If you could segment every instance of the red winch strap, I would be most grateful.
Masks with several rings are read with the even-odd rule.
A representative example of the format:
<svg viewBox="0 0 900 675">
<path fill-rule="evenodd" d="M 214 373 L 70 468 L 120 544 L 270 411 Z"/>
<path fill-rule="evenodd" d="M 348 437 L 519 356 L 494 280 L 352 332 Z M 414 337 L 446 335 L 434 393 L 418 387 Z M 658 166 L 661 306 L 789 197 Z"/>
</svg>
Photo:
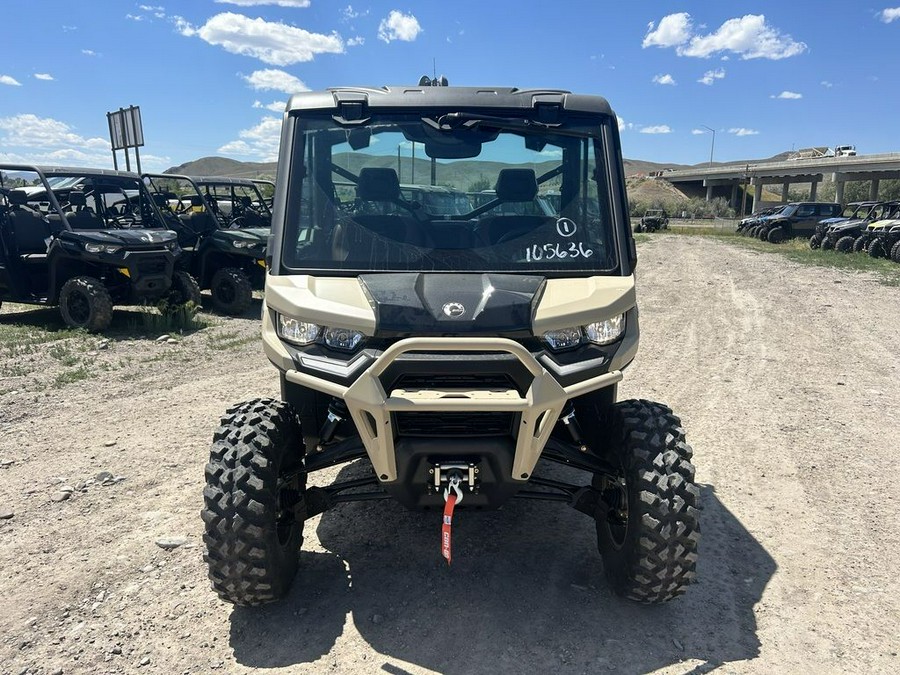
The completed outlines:
<svg viewBox="0 0 900 675">
<path fill-rule="evenodd" d="M 451 534 L 452 520 L 454 508 L 457 501 L 456 493 L 452 493 L 447 497 L 443 517 L 441 543 L 441 550 L 442 556 L 447 560 L 448 566 L 451 562 Z"/>
</svg>

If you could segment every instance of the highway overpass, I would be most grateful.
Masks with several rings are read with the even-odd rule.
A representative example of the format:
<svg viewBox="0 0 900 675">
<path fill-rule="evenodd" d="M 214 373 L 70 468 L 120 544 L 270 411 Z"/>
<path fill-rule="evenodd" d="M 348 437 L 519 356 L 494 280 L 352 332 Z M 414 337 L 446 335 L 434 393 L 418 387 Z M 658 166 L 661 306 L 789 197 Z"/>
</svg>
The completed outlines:
<svg viewBox="0 0 900 675">
<path fill-rule="evenodd" d="M 748 208 L 748 212 L 762 205 L 762 191 L 764 185 L 782 185 L 782 201 L 787 201 L 789 186 L 794 183 L 810 184 L 809 199 L 814 202 L 819 183 L 832 180 L 836 185 L 836 201 L 843 203 L 844 187 L 847 181 L 871 181 L 870 198 L 874 200 L 878 198 L 880 179 L 900 179 L 900 153 L 881 154 L 741 163 L 698 168 L 664 171 L 661 176 L 692 196 L 705 196 L 708 201 L 715 197 L 725 197 L 734 208 L 741 210 L 739 186 L 753 186 L 753 201 Z"/>
</svg>

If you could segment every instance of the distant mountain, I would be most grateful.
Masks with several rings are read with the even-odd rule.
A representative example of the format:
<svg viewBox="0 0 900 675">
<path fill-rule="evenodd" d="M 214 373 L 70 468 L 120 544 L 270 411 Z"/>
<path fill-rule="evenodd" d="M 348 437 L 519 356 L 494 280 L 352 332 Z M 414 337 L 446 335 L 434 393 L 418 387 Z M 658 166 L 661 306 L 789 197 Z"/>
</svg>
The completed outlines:
<svg viewBox="0 0 900 675">
<path fill-rule="evenodd" d="M 246 178 L 274 178 L 277 164 L 273 162 L 267 163 L 244 162 L 222 157 L 207 157 L 195 160 L 167 169 L 164 173 L 194 176 L 226 176 Z"/>
<path fill-rule="evenodd" d="M 166 169 L 165 173 L 198 176 L 227 176 L 249 178 L 275 178 L 277 163 L 244 162 L 222 157 L 206 157 Z M 451 170 L 444 174 L 444 170 L 439 168 L 441 182 L 466 189 L 465 182 L 478 177 L 478 169 L 483 171 L 492 168 L 489 164 L 480 163 L 456 162 Z M 626 176 L 645 175 L 665 169 L 682 169 L 707 166 L 707 162 L 691 165 L 653 162 L 627 158 L 623 160 Z M 415 164 L 415 182 L 427 182 L 430 175 L 430 162 L 426 159 L 417 158 Z M 784 152 L 769 158 L 723 162 L 713 162 L 712 166 L 721 166 L 784 160 L 792 153 Z M 407 183 L 413 182 L 410 161 L 404 157 L 401 164 L 401 182 Z M 396 166 L 397 157 L 386 154 L 380 164 L 384 166 Z M 554 162 L 547 162 L 535 167 L 538 173 L 551 167 Z M 348 166 L 339 154 L 335 159 L 339 166 Z"/>
</svg>

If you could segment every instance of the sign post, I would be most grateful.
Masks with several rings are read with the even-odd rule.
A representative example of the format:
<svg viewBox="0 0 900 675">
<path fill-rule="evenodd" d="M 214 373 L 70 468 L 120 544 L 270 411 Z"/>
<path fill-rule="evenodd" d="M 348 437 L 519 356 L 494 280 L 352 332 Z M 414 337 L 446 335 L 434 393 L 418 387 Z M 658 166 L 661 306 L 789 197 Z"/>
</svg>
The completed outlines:
<svg viewBox="0 0 900 675">
<path fill-rule="evenodd" d="M 136 106 L 131 106 L 127 108 L 121 108 L 117 111 L 107 113 L 113 159 L 114 169 L 118 170 L 117 150 L 124 150 L 126 165 L 126 170 L 131 171 L 129 148 L 134 148 L 137 168 L 137 173 L 141 172 L 139 149 L 144 143 L 140 108 Z"/>
</svg>

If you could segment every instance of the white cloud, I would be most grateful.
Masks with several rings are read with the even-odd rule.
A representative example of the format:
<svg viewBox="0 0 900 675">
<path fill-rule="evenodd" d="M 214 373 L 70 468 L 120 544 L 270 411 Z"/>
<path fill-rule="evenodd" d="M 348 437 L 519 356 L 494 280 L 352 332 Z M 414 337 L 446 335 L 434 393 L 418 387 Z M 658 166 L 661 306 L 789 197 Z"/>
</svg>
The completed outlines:
<svg viewBox="0 0 900 675">
<path fill-rule="evenodd" d="M 63 122 L 50 118 L 41 118 L 33 114 L 21 114 L 10 117 L 0 118 L 0 130 L 9 133 L 6 137 L 0 140 L 3 144 L 15 147 L 26 147 L 51 148 L 68 145 L 94 149 L 108 149 L 109 143 L 104 137 L 86 138 L 73 132 L 71 127 Z"/>
<path fill-rule="evenodd" d="M 125 18 L 128 19 L 138 22 L 142 21 L 146 18 L 142 15 L 133 15 L 129 13 L 125 15 Z"/>
<path fill-rule="evenodd" d="M 352 5 L 348 5 L 347 7 L 341 10 L 342 18 L 345 22 L 351 21 L 359 17 L 363 16 L 367 16 L 369 14 L 369 10 L 361 11 L 355 10 Z"/>
<path fill-rule="evenodd" d="M 0 75 L 0 84 L 12 86 L 21 86 L 21 83 L 12 77 L 4 74 L 5 75 Z"/>
<path fill-rule="evenodd" d="M 701 135 L 707 133 L 709 133 L 705 130 L 695 128 L 691 130 L 691 134 L 694 135 Z"/>
<path fill-rule="evenodd" d="M 706 71 L 702 77 L 696 81 L 700 83 L 711 86 L 717 80 L 724 79 L 726 74 L 725 70 L 722 68 Z"/>
<path fill-rule="evenodd" d="M 248 76 L 242 76 L 252 89 L 260 91 L 278 91 L 289 94 L 306 91 L 310 91 L 304 82 L 292 75 L 284 71 L 276 69 L 265 69 L 255 71 Z"/>
<path fill-rule="evenodd" d="M 652 80 L 654 83 L 662 85 L 676 85 L 676 82 L 673 77 L 669 74 L 664 74 L 660 75 L 654 76 Z"/>
<path fill-rule="evenodd" d="M 203 26 L 195 27 L 181 17 L 173 17 L 178 32 L 187 37 L 198 36 L 209 44 L 220 46 L 228 52 L 256 58 L 268 64 L 282 66 L 311 61 L 319 53 L 344 53 L 344 42 L 336 32 L 329 35 L 314 33 L 279 22 L 271 22 L 260 18 L 252 19 L 240 14 L 225 12 L 211 17 Z"/>
<path fill-rule="evenodd" d="M 720 52 L 732 52 L 739 55 L 745 60 L 760 58 L 778 60 L 798 55 L 806 51 L 808 46 L 804 43 L 795 41 L 790 35 L 782 33 L 767 23 L 764 15 L 747 15 L 727 20 L 713 34 L 693 36 L 687 46 L 677 48 L 679 55 L 706 58 Z"/>
<path fill-rule="evenodd" d="M 98 55 L 95 51 L 88 49 L 82 49 L 81 52 L 84 55 L 93 57 Z"/>
<path fill-rule="evenodd" d="M 225 144 L 218 148 L 218 153 L 241 156 L 260 161 L 276 161 L 280 139 L 282 122 L 280 118 L 270 117 L 264 117 L 256 126 L 242 130 L 238 134 L 239 138 Z"/>
<path fill-rule="evenodd" d="M 54 80 L 54 79 L 51 74 L 45 73 L 38 73 L 34 74 L 35 79 L 46 81 L 50 81 Z"/>
<path fill-rule="evenodd" d="M 360 46 L 364 44 L 365 38 L 358 36 L 350 38 L 346 41 L 346 47 L 351 47 Z"/>
<path fill-rule="evenodd" d="M 776 95 L 771 95 L 770 98 L 777 99 L 786 99 L 791 100 L 802 99 L 803 95 L 799 93 L 786 90 Z"/>
<path fill-rule="evenodd" d="M 244 7 L 266 5 L 274 5 L 282 7 L 295 8 L 305 8 L 310 6 L 310 0 L 215 0 L 216 3 L 223 4 L 230 4 Z"/>
<path fill-rule="evenodd" d="M 641 128 L 639 132 L 643 134 L 667 134 L 672 133 L 672 129 L 667 125 L 653 125 L 651 126 L 646 126 Z"/>
<path fill-rule="evenodd" d="M 416 17 L 411 14 L 404 14 L 397 10 L 392 10 L 389 14 L 387 18 L 381 20 L 378 30 L 378 38 L 388 43 L 395 40 L 406 41 L 414 41 L 422 29 Z"/>
<path fill-rule="evenodd" d="M 825 80 L 824 80 L 820 82 L 821 86 L 822 86 L 826 88 L 831 88 L 833 87 L 833 83 L 829 81 Z"/>
<path fill-rule="evenodd" d="M 156 6 L 146 5 L 140 4 L 142 5 L 138 5 L 138 8 L 144 11 L 153 12 L 163 12 L 165 8 L 162 6 Z"/>
<path fill-rule="evenodd" d="M 730 128 L 728 131 L 729 134 L 732 134 L 740 137 L 745 136 L 758 135 L 760 132 L 756 130 L 747 128 Z"/>
<path fill-rule="evenodd" d="M 647 32 L 642 43 L 643 48 L 654 46 L 666 48 L 680 45 L 688 41 L 692 32 L 692 22 L 689 14 L 684 12 L 664 16 L 660 21 L 658 28 L 653 21 L 649 23 Z"/>
<path fill-rule="evenodd" d="M 62 28 L 63 32 L 68 32 L 77 30 L 79 28 L 76 26 L 64 25 L 60 28 Z"/>
<path fill-rule="evenodd" d="M 266 109 L 271 111 L 280 113 L 284 111 L 286 107 L 286 103 L 282 101 L 274 101 L 267 104 L 263 104 L 260 100 L 255 100 L 252 106 L 255 109 Z"/>
<path fill-rule="evenodd" d="M 726 20 L 716 31 L 703 35 L 695 33 L 690 14 L 682 12 L 665 16 L 656 28 L 652 21 L 641 46 L 674 47 L 678 55 L 705 58 L 718 54 L 728 56 L 728 52 L 736 54 L 745 60 L 760 58 L 778 60 L 798 55 L 808 50 L 806 44 L 795 40 L 767 23 L 764 15 L 747 15 Z"/>
<path fill-rule="evenodd" d="M 896 7 L 894 8 L 887 8 L 879 13 L 879 18 L 885 23 L 890 23 L 896 20 L 900 19 L 900 7 Z"/>
</svg>

